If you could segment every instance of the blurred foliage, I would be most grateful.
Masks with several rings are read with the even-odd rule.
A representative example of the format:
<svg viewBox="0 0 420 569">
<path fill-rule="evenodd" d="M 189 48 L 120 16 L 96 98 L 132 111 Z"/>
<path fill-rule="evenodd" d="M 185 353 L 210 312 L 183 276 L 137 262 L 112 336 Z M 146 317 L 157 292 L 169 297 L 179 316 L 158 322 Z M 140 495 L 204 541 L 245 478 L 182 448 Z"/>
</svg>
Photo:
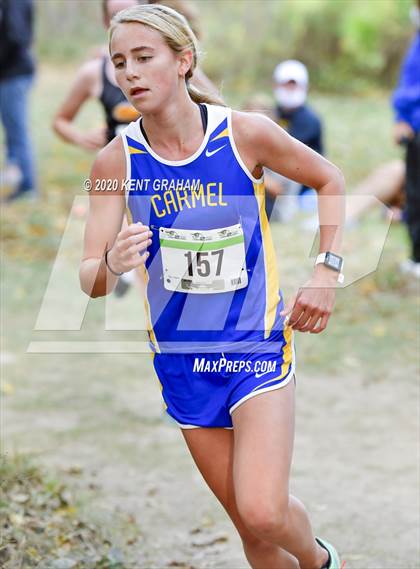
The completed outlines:
<svg viewBox="0 0 420 569">
<path fill-rule="evenodd" d="M 400 62 L 413 31 L 408 17 L 412 0 L 301 0 L 197 0 L 203 34 L 204 66 L 209 75 L 226 91 L 233 90 L 248 93 L 258 84 L 260 91 L 270 87 L 273 68 L 281 59 L 294 58 L 302 60 L 310 69 L 312 84 L 318 89 L 341 92 L 362 91 L 374 87 L 389 87 L 396 82 Z M 38 23 L 37 44 L 39 58 L 65 62 L 87 59 L 92 53 L 92 46 L 106 43 L 106 35 L 103 29 L 100 0 L 74 0 L 70 1 L 42 0 L 38 2 Z"/>
<path fill-rule="evenodd" d="M 106 33 L 102 23 L 101 0 L 39 0 L 36 4 L 36 54 L 41 62 L 48 60 L 65 63 L 81 61 L 88 59 L 92 56 L 92 47 L 106 43 Z"/>
<path fill-rule="evenodd" d="M 318 89 L 341 92 L 365 90 L 373 86 L 389 87 L 396 81 L 400 62 L 412 32 L 408 14 L 412 2 L 403 0 L 373 0 L 369 2 L 354 0 L 308 0 L 289 1 L 267 0 L 263 2 L 228 0 L 219 0 L 217 12 L 213 2 L 204 1 L 200 4 L 207 24 L 205 47 L 206 53 L 205 66 L 211 76 L 223 82 L 227 89 L 248 90 L 257 83 L 264 89 L 270 86 L 273 68 L 282 59 L 295 58 L 304 62 L 310 70 L 312 84 Z M 229 23 L 225 26 L 219 25 L 222 18 Z"/>
<path fill-rule="evenodd" d="M 123 555 L 120 549 L 113 544 L 102 528 L 82 518 L 79 504 L 70 488 L 61 481 L 48 475 L 25 456 L 17 455 L 10 458 L 4 456 L 0 458 L 0 512 L 1 516 L 0 566 L 6 569 L 45 567 L 52 569 L 124 569 Z M 124 524 L 126 545 L 132 545 L 139 533 L 134 519 L 130 519 Z M 79 468 L 69 468 L 68 474 L 78 477 L 81 473 Z"/>
</svg>

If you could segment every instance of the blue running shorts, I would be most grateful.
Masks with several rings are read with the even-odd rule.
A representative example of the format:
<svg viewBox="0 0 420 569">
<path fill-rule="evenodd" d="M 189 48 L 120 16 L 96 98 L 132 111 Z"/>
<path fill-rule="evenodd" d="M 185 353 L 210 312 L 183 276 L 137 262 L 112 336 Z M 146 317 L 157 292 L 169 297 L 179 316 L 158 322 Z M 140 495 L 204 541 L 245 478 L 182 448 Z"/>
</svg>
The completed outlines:
<svg viewBox="0 0 420 569">
<path fill-rule="evenodd" d="M 278 353 L 215 353 L 181 354 L 159 353 L 153 354 L 153 364 L 162 388 L 162 393 L 167 412 L 178 424 L 181 428 L 214 427 L 233 428 L 231 414 L 243 402 L 256 395 L 285 386 L 294 377 L 294 350 L 291 344 L 287 357 L 283 349 Z"/>
</svg>

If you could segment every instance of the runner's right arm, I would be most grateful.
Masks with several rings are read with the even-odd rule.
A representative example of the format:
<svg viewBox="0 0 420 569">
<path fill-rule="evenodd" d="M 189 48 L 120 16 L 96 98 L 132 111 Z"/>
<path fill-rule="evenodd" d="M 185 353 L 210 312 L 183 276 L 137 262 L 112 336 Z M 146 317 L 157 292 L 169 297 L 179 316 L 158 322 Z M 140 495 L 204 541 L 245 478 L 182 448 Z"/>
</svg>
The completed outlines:
<svg viewBox="0 0 420 569">
<path fill-rule="evenodd" d="M 123 220 L 126 207 L 124 185 L 126 174 L 124 150 L 121 137 L 117 137 L 99 153 L 93 165 L 90 179 L 91 185 L 89 211 L 85 231 L 83 256 L 80 267 L 80 282 L 82 290 L 91 297 L 104 296 L 112 292 L 118 277 L 115 273 L 126 272 L 145 263 L 149 253 L 144 251 L 151 243 L 150 239 L 152 235 L 148 227 L 139 223 L 123 226 Z M 118 180 L 118 189 L 114 191 L 95 189 L 101 187 L 100 180 Z M 105 254 L 108 250 L 108 267 L 105 262 Z"/>
</svg>

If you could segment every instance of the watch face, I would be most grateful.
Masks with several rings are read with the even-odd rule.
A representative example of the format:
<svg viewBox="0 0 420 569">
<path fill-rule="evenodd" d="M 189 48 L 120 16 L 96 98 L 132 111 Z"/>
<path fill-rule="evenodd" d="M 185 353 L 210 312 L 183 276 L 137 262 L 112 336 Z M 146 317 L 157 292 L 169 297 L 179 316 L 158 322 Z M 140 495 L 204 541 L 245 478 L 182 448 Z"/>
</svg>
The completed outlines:
<svg viewBox="0 0 420 569">
<path fill-rule="evenodd" d="M 326 252 L 325 264 L 331 268 L 339 272 L 341 270 L 342 264 L 342 258 L 330 252 Z"/>
</svg>

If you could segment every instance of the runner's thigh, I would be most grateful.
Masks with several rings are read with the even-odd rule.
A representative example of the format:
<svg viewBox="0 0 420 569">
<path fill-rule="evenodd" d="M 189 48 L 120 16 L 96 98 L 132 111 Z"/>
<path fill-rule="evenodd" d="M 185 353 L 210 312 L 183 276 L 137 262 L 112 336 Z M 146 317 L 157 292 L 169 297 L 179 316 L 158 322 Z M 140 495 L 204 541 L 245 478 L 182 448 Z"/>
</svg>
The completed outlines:
<svg viewBox="0 0 420 569">
<path fill-rule="evenodd" d="M 234 428 L 234 453 L 233 474 L 236 503 L 243 518 L 257 509 L 261 512 L 268 511 L 286 512 L 289 498 L 289 477 L 293 450 L 294 432 L 295 383 L 291 381 L 286 385 L 278 389 L 259 394 L 247 400 L 232 412 L 232 417 Z"/>
<path fill-rule="evenodd" d="M 238 513 L 235 500 L 232 474 L 233 456 L 233 431 L 221 428 L 197 428 L 195 429 L 183 429 L 182 432 L 192 456 L 198 468 L 209 487 L 223 506 L 232 520 L 242 538 L 247 538 L 249 533 L 243 524 Z"/>
</svg>

